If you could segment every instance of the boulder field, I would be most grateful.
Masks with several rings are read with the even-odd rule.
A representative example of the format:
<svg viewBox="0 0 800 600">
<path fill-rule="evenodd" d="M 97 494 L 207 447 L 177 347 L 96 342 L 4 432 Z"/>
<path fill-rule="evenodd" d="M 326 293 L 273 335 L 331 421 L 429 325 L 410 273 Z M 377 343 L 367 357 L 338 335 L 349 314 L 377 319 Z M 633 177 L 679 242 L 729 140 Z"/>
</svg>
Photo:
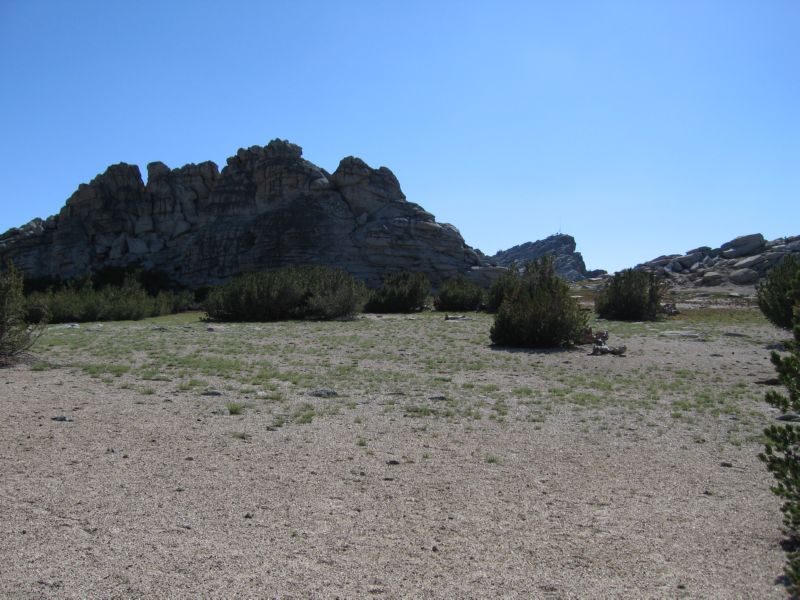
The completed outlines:
<svg viewBox="0 0 800 600">
<path fill-rule="evenodd" d="M 766 275 L 771 269 L 791 254 L 800 258 L 800 236 L 780 238 L 770 241 L 766 240 L 763 235 L 758 233 L 738 237 L 716 248 L 705 246 L 693 249 L 681 254 L 665 255 L 636 266 L 637 269 L 653 272 L 677 285 L 689 285 L 712 287 L 728 284 L 739 285 L 753 285 Z"/>
</svg>

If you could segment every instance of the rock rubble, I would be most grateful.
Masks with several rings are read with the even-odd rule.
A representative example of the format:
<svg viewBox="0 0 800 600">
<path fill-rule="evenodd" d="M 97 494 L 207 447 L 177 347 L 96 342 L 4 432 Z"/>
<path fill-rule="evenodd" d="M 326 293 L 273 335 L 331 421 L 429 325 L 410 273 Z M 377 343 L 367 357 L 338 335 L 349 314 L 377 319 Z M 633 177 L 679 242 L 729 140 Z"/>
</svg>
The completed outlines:
<svg viewBox="0 0 800 600">
<path fill-rule="evenodd" d="M 739 236 L 715 249 L 706 246 L 690 250 L 682 255 L 674 254 L 660 257 L 636 266 L 636 269 L 650 271 L 678 285 L 690 285 L 712 287 L 728 284 L 739 285 L 754 285 L 786 257 L 792 255 L 800 257 L 800 236 L 788 237 L 767 241 L 761 233 Z"/>
</svg>

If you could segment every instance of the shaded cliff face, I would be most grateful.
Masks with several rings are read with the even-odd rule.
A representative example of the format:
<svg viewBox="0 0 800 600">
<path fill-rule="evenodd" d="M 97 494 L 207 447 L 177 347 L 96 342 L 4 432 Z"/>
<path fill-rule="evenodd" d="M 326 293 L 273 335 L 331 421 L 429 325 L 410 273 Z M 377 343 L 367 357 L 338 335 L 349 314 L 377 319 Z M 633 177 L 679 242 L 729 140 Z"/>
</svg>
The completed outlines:
<svg viewBox="0 0 800 600">
<path fill-rule="evenodd" d="M 489 259 L 501 266 L 509 267 L 513 262 L 520 265 L 548 255 L 553 256 L 555 269 L 560 276 L 569 281 L 577 281 L 604 273 L 604 271 L 596 271 L 588 272 L 581 254 L 576 251 L 576 243 L 573 237 L 565 234 L 551 235 L 544 239 L 515 246 L 509 249 L 500 251 Z"/>
<path fill-rule="evenodd" d="M 163 272 L 177 285 L 193 288 L 223 282 L 240 273 L 300 264 L 317 264 L 340 267 L 374 286 L 387 274 L 404 270 L 425 272 L 434 284 L 480 265 L 478 257 L 452 225 L 437 223 L 430 213 L 407 201 L 394 174 L 386 168 L 373 169 L 356 157 L 343 158 L 333 175 L 303 159 L 300 146 L 276 139 L 265 146 L 239 150 L 221 171 L 211 162 L 171 169 L 162 163 L 148 164 L 148 180 L 145 186 L 138 167 L 122 163 L 112 166 L 89 183 L 80 185 L 59 214 L 44 220 L 38 219 L 0 235 L 0 260 L 10 259 L 29 277 L 69 278 L 111 267 L 134 265 Z"/>
</svg>

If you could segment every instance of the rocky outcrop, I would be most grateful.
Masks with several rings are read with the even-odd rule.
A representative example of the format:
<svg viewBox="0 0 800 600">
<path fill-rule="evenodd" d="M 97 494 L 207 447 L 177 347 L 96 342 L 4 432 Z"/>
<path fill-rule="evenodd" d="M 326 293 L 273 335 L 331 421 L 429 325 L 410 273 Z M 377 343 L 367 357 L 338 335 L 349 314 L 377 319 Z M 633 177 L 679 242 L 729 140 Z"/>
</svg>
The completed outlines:
<svg viewBox="0 0 800 600">
<path fill-rule="evenodd" d="M 576 242 L 572 236 L 564 234 L 557 234 L 538 241 L 525 243 L 497 253 L 488 260 L 498 265 L 507 267 L 514 263 L 521 265 L 547 255 L 553 256 L 557 273 L 569 281 L 576 281 L 604 274 L 603 270 L 587 271 L 582 255 L 576 251 Z"/>
<path fill-rule="evenodd" d="M 373 286 L 386 274 L 403 270 L 424 271 L 434 283 L 463 272 L 481 278 L 481 261 L 453 225 L 437 223 L 432 215 L 406 199 L 394 174 L 386 168 L 373 169 L 357 157 L 344 158 L 332 175 L 303 158 L 300 146 L 276 139 L 264 147 L 256 146 L 238 151 L 221 171 L 212 161 L 171 169 L 159 162 L 148 164 L 146 185 L 137 166 L 122 163 L 112 166 L 88 184 L 81 184 L 58 215 L 9 230 L 0 237 L 0 260 L 10 259 L 29 277 L 68 278 L 95 272 L 102 268 L 134 265 L 161 272 L 177 285 L 192 288 L 223 282 L 240 273 L 298 264 L 315 264 L 341 267 Z"/>
<path fill-rule="evenodd" d="M 760 234 L 752 234 L 738 237 L 715 249 L 705 246 L 690 250 L 681 255 L 676 254 L 659 257 L 648 262 L 635 266 L 636 269 L 650 271 L 678 285 L 691 285 L 712 287 L 726 284 L 741 285 L 751 285 L 756 283 L 787 256 L 794 255 L 800 258 L 800 236 L 789 237 L 768 241 Z"/>
</svg>

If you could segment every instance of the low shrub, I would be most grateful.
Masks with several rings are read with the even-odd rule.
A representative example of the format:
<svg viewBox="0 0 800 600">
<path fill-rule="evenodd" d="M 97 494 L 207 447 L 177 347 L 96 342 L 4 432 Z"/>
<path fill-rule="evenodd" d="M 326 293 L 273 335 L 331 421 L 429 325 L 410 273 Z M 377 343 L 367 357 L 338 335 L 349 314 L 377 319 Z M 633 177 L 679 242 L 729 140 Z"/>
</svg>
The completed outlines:
<svg viewBox="0 0 800 600">
<path fill-rule="evenodd" d="M 47 314 L 51 323 L 99 321 L 134 320 L 174 313 L 187 308 L 192 304 L 193 298 L 190 292 L 175 292 L 161 291 L 154 295 L 149 294 L 138 280 L 130 275 L 120 286 L 108 285 L 97 290 L 93 286 L 93 281 L 89 278 L 74 281 L 58 289 L 45 292 L 34 292 L 28 296 L 27 307 L 27 320 L 35 322 L 40 319 L 42 314 Z"/>
<path fill-rule="evenodd" d="M 587 325 L 588 317 L 570 293 L 569 284 L 556 274 L 552 257 L 544 257 L 533 263 L 529 263 L 521 275 L 515 270 L 510 272 L 512 280 L 506 282 L 504 296 L 490 332 L 492 342 L 498 345 L 528 347 L 553 347 L 566 346 L 575 342 Z"/>
<path fill-rule="evenodd" d="M 480 309 L 484 302 L 484 292 L 482 288 L 464 276 L 460 276 L 455 278 L 446 280 L 440 287 L 439 291 L 434 300 L 434 307 L 440 311 L 476 311 Z"/>
<path fill-rule="evenodd" d="M 765 450 L 759 456 L 777 481 L 777 485 L 771 488 L 774 493 L 783 500 L 782 511 L 788 539 L 784 546 L 787 554 L 785 573 L 792 597 L 800 597 L 800 427 L 789 423 L 772 425 L 765 429 L 764 434 L 766 439 Z M 789 354 L 783 357 L 773 351 L 771 359 L 776 369 L 779 381 L 787 387 L 788 397 L 776 391 L 769 391 L 766 395 L 766 401 L 784 414 L 800 412 L 800 306 L 796 306 L 794 313 L 794 342 L 789 342 Z"/>
<path fill-rule="evenodd" d="M 421 273 L 401 272 L 385 278 L 380 288 L 372 292 L 364 310 L 373 313 L 405 313 L 418 311 L 424 309 L 430 290 L 430 283 L 425 275 Z"/>
<path fill-rule="evenodd" d="M 777 326 L 786 329 L 791 329 L 794 309 L 800 302 L 800 261 L 793 256 L 789 256 L 772 269 L 760 284 L 756 286 L 759 307 L 767 319 Z"/>
<path fill-rule="evenodd" d="M 663 287 L 654 274 L 631 269 L 627 269 L 615 274 L 611 280 L 600 293 L 595 301 L 595 309 L 600 317 L 608 319 L 637 321 L 646 320 L 656 320 L 663 292 Z"/>
<path fill-rule="evenodd" d="M 4 270 L 0 272 L 0 363 L 29 349 L 43 331 L 46 321 L 44 313 L 35 325 L 30 325 L 25 321 L 26 303 L 23 291 L 23 278 L 9 260 Z"/>
<path fill-rule="evenodd" d="M 500 277 L 493 282 L 488 292 L 486 306 L 487 311 L 494 313 L 498 311 L 504 299 L 508 293 L 514 289 L 518 281 L 518 268 L 516 264 L 512 264 L 507 271 L 500 275 Z"/>
<path fill-rule="evenodd" d="M 365 287 L 350 275 L 342 270 L 319 266 L 296 267 L 292 266 L 273 271 L 244 274 L 224 285 L 210 290 L 204 304 L 204 309 L 210 319 L 220 321 L 274 321 L 294 319 L 316 319 L 325 320 L 348 317 L 360 311 L 364 303 Z"/>
</svg>

